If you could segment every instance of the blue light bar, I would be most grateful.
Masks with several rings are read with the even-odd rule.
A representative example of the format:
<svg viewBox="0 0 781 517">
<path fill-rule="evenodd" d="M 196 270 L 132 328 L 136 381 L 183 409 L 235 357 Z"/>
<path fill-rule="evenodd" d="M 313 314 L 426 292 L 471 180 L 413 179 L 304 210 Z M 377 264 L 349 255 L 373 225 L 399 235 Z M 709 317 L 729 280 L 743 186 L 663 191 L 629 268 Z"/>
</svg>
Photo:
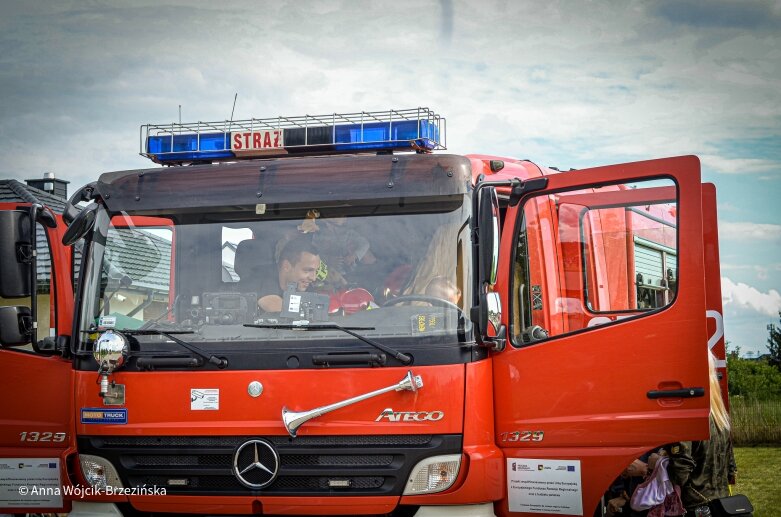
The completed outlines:
<svg viewBox="0 0 781 517">
<path fill-rule="evenodd" d="M 232 121 L 158 125 L 145 125 L 141 127 L 141 154 L 160 164 L 177 164 L 197 162 L 231 161 L 241 159 L 290 155 L 382 151 L 405 151 L 428 152 L 445 148 L 445 119 L 427 108 L 295 117 L 285 117 Z"/>
</svg>

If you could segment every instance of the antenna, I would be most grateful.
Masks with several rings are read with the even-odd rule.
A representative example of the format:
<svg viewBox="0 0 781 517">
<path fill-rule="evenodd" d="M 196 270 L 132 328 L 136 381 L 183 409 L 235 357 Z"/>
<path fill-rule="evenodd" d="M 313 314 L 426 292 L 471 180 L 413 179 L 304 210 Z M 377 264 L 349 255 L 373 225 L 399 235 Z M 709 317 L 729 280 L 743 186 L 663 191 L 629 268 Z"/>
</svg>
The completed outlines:
<svg viewBox="0 0 781 517">
<path fill-rule="evenodd" d="M 237 97 L 238 93 L 235 93 L 233 105 L 230 119 L 231 121 L 232 122 L 234 114 Z"/>
<path fill-rule="evenodd" d="M 181 126 L 181 104 L 179 104 L 179 123 Z"/>
<path fill-rule="evenodd" d="M 228 131 L 229 133 L 232 127 L 232 124 L 237 98 L 238 93 L 236 91 L 234 98 L 234 100 L 231 114 L 230 121 L 228 128 Z"/>
</svg>

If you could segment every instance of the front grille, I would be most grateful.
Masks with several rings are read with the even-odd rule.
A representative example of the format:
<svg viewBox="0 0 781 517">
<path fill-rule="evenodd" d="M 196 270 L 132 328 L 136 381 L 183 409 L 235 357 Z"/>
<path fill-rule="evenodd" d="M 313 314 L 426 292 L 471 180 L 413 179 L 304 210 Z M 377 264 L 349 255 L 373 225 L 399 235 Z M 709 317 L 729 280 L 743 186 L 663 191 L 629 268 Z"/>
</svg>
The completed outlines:
<svg viewBox="0 0 781 517">
<path fill-rule="evenodd" d="M 353 466 L 385 466 L 390 464 L 393 460 L 393 455 L 374 455 L 370 456 L 354 455 L 287 455 L 281 458 L 282 465 L 287 466 L 297 466 L 306 467 L 312 465 Z"/>
<path fill-rule="evenodd" d="M 412 467 L 423 458 L 436 455 L 461 453 L 462 437 L 457 435 L 362 435 L 358 436 L 308 436 L 293 438 L 286 436 L 256 437 L 252 436 L 206 437 L 167 436 L 163 437 L 79 437 L 79 452 L 104 457 L 115 465 L 125 486 L 165 487 L 169 495 L 279 495 L 302 496 L 343 495 L 400 495 Z M 234 453 L 245 441 L 261 438 L 271 443 L 279 455 L 280 464 L 278 476 L 271 484 L 259 490 L 247 489 L 233 474 Z"/>
<path fill-rule="evenodd" d="M 231 462 L 231 457 L 228 455 L 195 455 L 190 454 L 186 455 L 135 455 L 124 459 L 130 467 L 156 467 L 179 466 L 213 466 L 218 467 Z"/>
</svg>

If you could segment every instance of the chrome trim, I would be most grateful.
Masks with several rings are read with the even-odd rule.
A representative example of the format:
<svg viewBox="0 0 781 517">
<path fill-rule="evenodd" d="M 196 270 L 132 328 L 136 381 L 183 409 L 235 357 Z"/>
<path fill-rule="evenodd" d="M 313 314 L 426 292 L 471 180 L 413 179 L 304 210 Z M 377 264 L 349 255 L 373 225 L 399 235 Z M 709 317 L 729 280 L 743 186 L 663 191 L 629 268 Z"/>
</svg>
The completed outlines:
<svg viewBox="0 0 781 517">
<path fill-rule="evenodd" d="M 262 394 L 264 389 L 262 384 L 258 381 L 253 381 L 249 383 L 247 390 L 249 395 L 253 397 L 258 397 Z"/>
<path fill-rule="evenodd" d="M 423 387 L 423 382 L 421 376 L 417 375 L 413 375 L 411 371 L 408 371 L 405 377 L 400 381 L 397 384 L 325 406 L 318 407 L 311 410 L 300 412 L 294 412 L 289 410 L 284 406 L 282 410 L 282 421 L 291 437 L 295 437 L 297 429 L 306 422 L 312 419 L 333 411 L 391 391 L 410 391 L 414 392 Z"/>
<path fill-rule="evenodd" d="M 128 355 L 129 347 L 127 338 L 122 333 L 111 330 L 106 330 L 97 340 L 94 346 L 93 356 L 98 365 L 100 371 L 106 374 L 110 374 L 125 364 Z"/>
</svg>

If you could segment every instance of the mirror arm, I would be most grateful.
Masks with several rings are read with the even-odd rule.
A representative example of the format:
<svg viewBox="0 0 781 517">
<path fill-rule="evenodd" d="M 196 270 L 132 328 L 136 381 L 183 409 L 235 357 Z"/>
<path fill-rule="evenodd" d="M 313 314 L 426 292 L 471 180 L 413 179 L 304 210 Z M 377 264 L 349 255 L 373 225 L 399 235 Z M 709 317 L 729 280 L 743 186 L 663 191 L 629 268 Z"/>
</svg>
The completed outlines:
<svg viewBox="0 0 781 517">
<path fill-rule="evenodd" d="M 478 206 L 479 190 L 484 186 L 485 182 L 483 181 L 484 175 L 481 174 L 478 178 L 472 193 L 471 203 L 472 205 L 471 210 L 472 214 L 470 218 L 470 230 L 472 246 L 472 264 L 475 270 L 479 270 L 479 255 L 478 251 L 479 247 L 478 238 Z M 479 321 L 475 317 L 479 308 L 480 302 L 480 293 L 483 287 L 481 281 L 482 280 L 478 280 L 478 288 L 473 290 L 472 295 L 473 299 L 470 314 L 472 321 Z"/>
<path fill-rule="evenodd" d="M 97 182 L 91 182 L 74 193 L 68 201 L 62 215 L 63 220 L 68 227 L 78 215 L 80 211 L 76 207 L 77 204 L 82 201 L 89 201 L 94 199 L 96 190 Z"/>
<path fill-rule="evenodd" d="M 41 223 L 42 225 L 52 229 L 57 227 L 57 223 L 56 219 L 51 210 L 46 207 L 41 207 L 43 208 L 39 209 L 37 222 Z"/>
<path fill-rule="evenodd" d="M 496 336 L 486 339 L 487 344 L 492 344 L 492 350 L 499 352 L 503 351 L 506 347 L 507 339 L 507 330 L 506 326 L 502 324 L 499 328 Z"/>
<path fill-rule="evenodd" d="M 31 249 L 29 263 L 30 261 L 30 285 L 31 307 L 31 316 L 30 337 L 33 348 L 36 353 L 40 352 L 37 342 L 38 311 L 37 300 L 37 224 L 39 213 L 44 210 L 43 205 L 34 202 L 30 207 L 30 219 L 31 223 L 30 240 Z"/>
<path fill-rule="evenodd" d="M 527 194 L 547 188 L 548 181 L 548 177 L 541 177 L 537 178 L 531 179 L 522 182 L 519 180 L 513 184 L 509 200 L 509 204 L 513 207 L 517 205 L 522 197 Z"/>
</svg>

